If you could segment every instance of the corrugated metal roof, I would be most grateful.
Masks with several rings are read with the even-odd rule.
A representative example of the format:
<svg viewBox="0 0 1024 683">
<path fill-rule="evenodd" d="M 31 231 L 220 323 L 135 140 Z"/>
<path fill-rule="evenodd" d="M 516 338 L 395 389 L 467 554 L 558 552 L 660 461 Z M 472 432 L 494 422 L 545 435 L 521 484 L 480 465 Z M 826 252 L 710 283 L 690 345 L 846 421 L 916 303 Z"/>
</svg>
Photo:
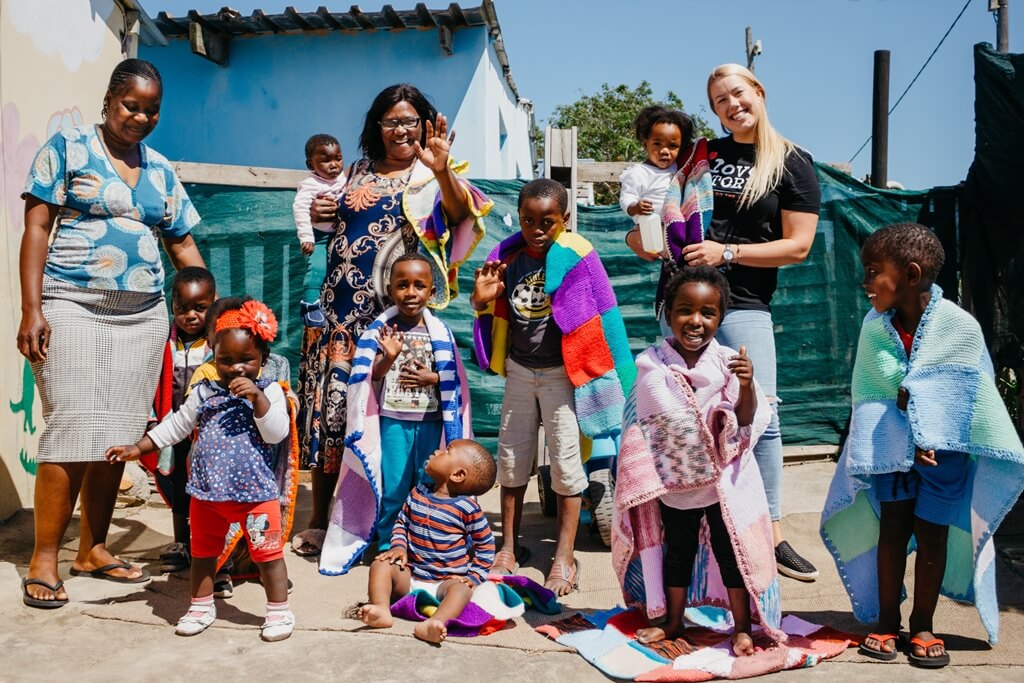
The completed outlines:
<svg viewBox="0 0 1024 683">
<path fill-rule="evenodd" d="M 457 3 L 450 4 L 447 9 L 429 10 L 425 3 L 417 3 L 414 9 L 396 9 L 391 5 L 386 5 L 378 12 L 364 12 L 355 4 L 346 12 L 335 12 L 322 5 L 314 12 L 300 12 L 291 7 L 278 14 L 267 14 L 258 8 L 248 17 L 229 7 L 224 7 L 218 12 L 205 15 L 191 9 L 185 17 L 174 17 L 161 10 L 152 22 L 166 39 L 189 39 L 190 24 L 198 24 L 209 31 L 228 37 L 272 35 L 277 34 L 339 31 L 353 34 L 363 31 L 431 30 L 440 27 L 453 31 L 471 27 L 487 27 L 506 79 L 517 100 L 520 96 L 511 75 L 493 0 L 484 0 L 479 7 L 463 8 Z"/>
</svg>

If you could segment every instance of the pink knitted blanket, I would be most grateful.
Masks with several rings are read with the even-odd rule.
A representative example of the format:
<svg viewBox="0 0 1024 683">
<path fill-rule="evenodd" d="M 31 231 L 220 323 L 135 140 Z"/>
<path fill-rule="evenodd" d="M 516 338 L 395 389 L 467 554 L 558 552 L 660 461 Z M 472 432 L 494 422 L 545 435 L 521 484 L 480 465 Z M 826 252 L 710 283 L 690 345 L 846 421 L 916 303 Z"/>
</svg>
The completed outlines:
<svg viewBox="0 0 1024 683">
<path fill-rule="evenodd" d="M 770 636 L 783 643 L 787 636 L 780 630 L 781 611 L 769 511 L 761 477 L 751 449 L 766 428 L 771 414 L 767 399 L 755 382 L 758 405 L 753 423 L 745 428 L 739 428 L 733 407 L 739 395 L 739 382 L 728 368 L 728 359 L 737 353 L 712 341 L 693 368 L 689 368 L 666 339 L 649 348 L 637 358 L 637 379 L 626 405 L 616 484 L 612 540 L 613 563 L 627 604 L 642 606 L 649 618 L 661 617 L 666 609 L 663 569 L 663 531 L 658 500 L 664 494 L 714 484 L 741 574 L 751 598 L 752 614 Z M 711 605 L 728 608 L 728 597 L 710 546 L 706 523 L 702 525 L 701 542 L 687 599 L 688 606 Z"/>
</svg>

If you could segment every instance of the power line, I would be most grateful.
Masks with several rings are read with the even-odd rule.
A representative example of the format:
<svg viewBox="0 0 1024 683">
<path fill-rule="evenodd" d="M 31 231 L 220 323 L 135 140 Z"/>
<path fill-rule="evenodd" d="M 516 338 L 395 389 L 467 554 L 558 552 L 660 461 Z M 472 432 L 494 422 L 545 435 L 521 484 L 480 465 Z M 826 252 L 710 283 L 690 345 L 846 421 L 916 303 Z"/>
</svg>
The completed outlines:
<svg viewBox="0 0 1024 683">
<path fill-rule="evenodd" d="M 965 4 L 922 66 L 892 107 L 888 110 L 888 114 L 891 115 L 918 79 L 921 74 L 928 65 L 943 43 L 963 15 L 970 4 L 971 0 L 967 0 Z M 848 163 L 852 163 L 872 138 L 868 137 L 853 156 L 850 159 Z"/>
</svg>

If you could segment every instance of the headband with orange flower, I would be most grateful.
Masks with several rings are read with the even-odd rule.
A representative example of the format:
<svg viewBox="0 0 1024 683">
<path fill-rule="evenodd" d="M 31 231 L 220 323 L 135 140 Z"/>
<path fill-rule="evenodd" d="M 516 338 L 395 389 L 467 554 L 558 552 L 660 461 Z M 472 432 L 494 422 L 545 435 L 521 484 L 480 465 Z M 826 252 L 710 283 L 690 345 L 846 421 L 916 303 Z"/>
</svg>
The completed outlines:
<svg viewBox="0 0 1024 683">
<path fill-rule="evenodd" d="M 241 308 L 226 311 L 219 316 L 216 323 L 215 332 L 218 333 L 227 329 L 244 329 L 248 330 L 268 343 L 273 341 L 277 332 L 277 321 L 273 311 L 262 302 L 255 300 L 249 300 L 244 303 Z"/>
</svg>

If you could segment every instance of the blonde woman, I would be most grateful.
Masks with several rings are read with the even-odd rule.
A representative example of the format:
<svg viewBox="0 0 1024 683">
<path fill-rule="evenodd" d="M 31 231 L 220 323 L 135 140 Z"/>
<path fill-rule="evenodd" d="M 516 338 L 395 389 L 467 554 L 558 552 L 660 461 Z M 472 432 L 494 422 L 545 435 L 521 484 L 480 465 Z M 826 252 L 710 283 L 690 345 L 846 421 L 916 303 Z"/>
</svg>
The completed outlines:
<svg viewBox="0 0 1024 683">
<path fill-rule="evenodd" d="M 707 91 L 711 107 L 730 136 L 709 141 L 708 154 L 714 192 L 713 213 L 702 242 L 685 247 L 681 252 L 687 266 L 710 265 L 724 268 L 732 292 L 728 310 L 716 336 L 718 342 L 735 350 L 745 346 L 763 389 L 769 397 L 777 398 L 775 344 L 770 304 L 777 285 L 778 267 L 802 262 L 807 256 L 814 240 L 820 204 L 820 191 L 810 155 L 776 132 L 767 118 L 765 88 L 751 71 L 735 63 L 716 67 L 708 78 Z M 768 496 L 779 572 L 796 579 L 811 581 L 819 574 L 813 565 L 801 556 L 785 541 L 781 528 L 782 445 L 776 403 L 772 399 L 772 422 L 754 450 Z"/>
</svg>

